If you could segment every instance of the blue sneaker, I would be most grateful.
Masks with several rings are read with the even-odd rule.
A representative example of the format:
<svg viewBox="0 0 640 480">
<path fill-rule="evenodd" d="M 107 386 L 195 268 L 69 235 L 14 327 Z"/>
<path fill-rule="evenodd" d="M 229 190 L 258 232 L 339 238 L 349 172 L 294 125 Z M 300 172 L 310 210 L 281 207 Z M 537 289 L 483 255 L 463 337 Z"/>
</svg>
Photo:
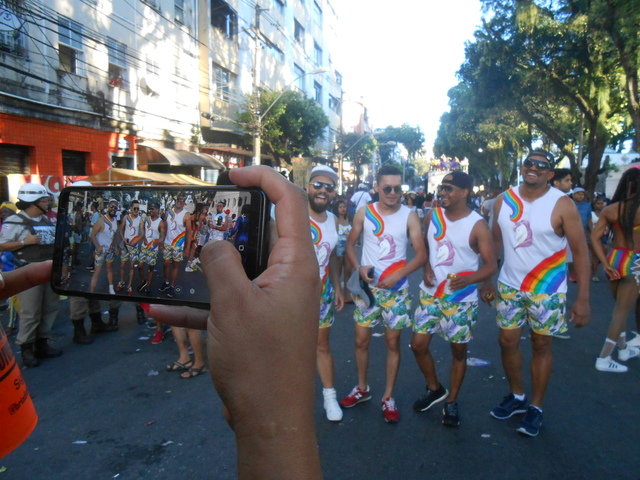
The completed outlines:
<svg viewBox="0 0 640 480">
<path fill-rule="evenodd" d="M 530 405 L 527 410 L 526 414 L 524 418 L 518 425 L 516 430 L 521 434 L 533 437 L 537 436 L 539 432 L 542 422 L 543 412 L 535 406 Z"/>
<path fill-rule="evenodd" d="M 526 397 L 522 400 L 517 400 L 511 392 L 509 395 L 505 396 L 502 402 L 490 412 L 490 415 L 497 419 L 503 420 L 509 418 L 515 414 L 525 413 L 527 410 L 527 401 Z"/>
</svg>

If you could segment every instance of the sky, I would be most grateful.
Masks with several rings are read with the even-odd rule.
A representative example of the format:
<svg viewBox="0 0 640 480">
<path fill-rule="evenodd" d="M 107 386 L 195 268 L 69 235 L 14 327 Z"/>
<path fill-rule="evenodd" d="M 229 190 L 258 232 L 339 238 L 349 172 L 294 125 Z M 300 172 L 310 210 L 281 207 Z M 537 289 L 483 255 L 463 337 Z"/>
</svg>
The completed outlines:
<svg viewBox="0 0 640 480">
<path fill-rule="evenodd" d="M 338 16 L 341 48 L 332 54 L 336 59 L 335 63 L 342 74 L 345 97 L 362 98 L 369 111 L 370 123 L 373 128 L 383 128 L 389 125 L 398 127 L 404 123 L 420 127 L 425 135 L 425 147 L 430 151 L 437 134 L 440 116 L 449 109 L 447 91 L 457 84 L 456 73 L 463 61 L 465 41 L 473 39 L 473 34 L 481 20 L 480 4 L 479 0 L 351 0 L 331 0 Z"/>
</svg>

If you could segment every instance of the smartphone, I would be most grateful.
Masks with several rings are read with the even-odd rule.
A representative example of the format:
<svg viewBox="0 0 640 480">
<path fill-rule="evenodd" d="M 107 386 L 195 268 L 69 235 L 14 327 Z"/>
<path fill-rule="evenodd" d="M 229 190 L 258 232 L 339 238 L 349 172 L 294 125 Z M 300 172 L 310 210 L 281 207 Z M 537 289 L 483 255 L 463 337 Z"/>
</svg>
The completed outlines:
<svg viewBox="0 0 640 480">
<path fill-rule="evenodd" d="M 59 294 L 94 298 L 102 300 L 122 300 L 146 303 L 158 303 L 209 308 L 209 293 L 199 257 L 202 247 L 213 239 L 232 242 L 241 255 L 243 267 L 251 280 L 266 270 L 269 248 L 269 225 L 271 205 L 261 189 L 230 186 L 165 186 L 75 187 L 64 188 L 59 196 L 51 287 Z"/>
</svg>

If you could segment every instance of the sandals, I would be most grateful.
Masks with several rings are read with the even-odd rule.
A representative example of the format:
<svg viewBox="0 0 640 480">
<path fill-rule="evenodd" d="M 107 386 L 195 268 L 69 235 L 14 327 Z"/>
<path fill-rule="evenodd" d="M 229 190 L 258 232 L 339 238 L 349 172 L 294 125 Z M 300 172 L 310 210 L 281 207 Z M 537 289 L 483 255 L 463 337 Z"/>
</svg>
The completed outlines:
<svg viewBox="0 0 640 480">
<path fill-rule="evenodd" d="M 176 361 L 173 362 L 173 364 L 167 366 L 166 369 L 167 372 L 180 372 L 189 371 L 193 365 L 193 360 L 186 361 L 188 362 L 183 363 Z"/>
<path fill-rule="evenodd" d="M 181 380 L 182 379 L 188 379 L 196 377 L 206 372 L 207 370 L 205 366 L 204 366 L 200 368 L 190 368 L 185 372 L 180 375 Z"/>
</svg>

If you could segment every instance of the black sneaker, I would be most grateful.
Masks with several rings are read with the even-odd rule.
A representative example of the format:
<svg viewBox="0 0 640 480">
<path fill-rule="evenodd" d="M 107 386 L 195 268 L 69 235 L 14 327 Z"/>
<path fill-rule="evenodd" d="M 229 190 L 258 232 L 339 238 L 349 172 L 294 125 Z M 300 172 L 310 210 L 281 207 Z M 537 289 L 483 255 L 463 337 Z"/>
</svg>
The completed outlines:
<svg viewBox="0 0 640 480">
<path fill-rule="evenodd" d="M 527 410 L 524 418 L 518 425 L 516 430 L 521 434 L 534 437 L 538 435 L 542 422 L 543 412 L 535 406 L 530 405 Z"/>
<path fill-rule="evenodd" d="M 527 401 L 526 397 L 522 400 L 516 399 L 514 395 L 511 393 L 504 397 L 502 402 L 490 412 L 490 415 L 497 419 L 501 420 L 510 418 L 512 415 L 517 414 L 524 413 L 528 410 L 526 409 Z"/>
<path fill-rule="evenodd" d="M 144 290 L 147 286 L 147 282 L 142 282 L 144 283 L 140 284 L 137 290 L 139 291 L 137 292 L 143 292 Z"/>
<path fill-rule="evenodd" d="M 159 287 L 159 291 L 163 292 L 169 289 L 171 286 L 169 282 L 164 282 L 160 288 Z"/>
<path fill-rule="evenodd" d="M 428 410 L 433 405 L 446 399 L 449 393 L 447 389 L 440 384 L 438 389 L 434 391 L 427 388 L 427 393 L 418 400 L 414 402 L 413 407 L 414 411 L 419 412 Z"/>
<path fill-rule="evenodd" d="M 460 421 L 458 411 L 458 406 L 456 401 L 452 402 L 446 402 L 443 411 L 443 415 L 442 424 L 446 426 L 452 427 L 456 427 L 460 425 Z"/>
<path fill-rule="evenodd" d="M 165 289 L 165 295 L 170 298 L 174 296 L 174 291 L 175 293 L 174 287 L 170 285 L 168 289 Z"/>
</svg>

